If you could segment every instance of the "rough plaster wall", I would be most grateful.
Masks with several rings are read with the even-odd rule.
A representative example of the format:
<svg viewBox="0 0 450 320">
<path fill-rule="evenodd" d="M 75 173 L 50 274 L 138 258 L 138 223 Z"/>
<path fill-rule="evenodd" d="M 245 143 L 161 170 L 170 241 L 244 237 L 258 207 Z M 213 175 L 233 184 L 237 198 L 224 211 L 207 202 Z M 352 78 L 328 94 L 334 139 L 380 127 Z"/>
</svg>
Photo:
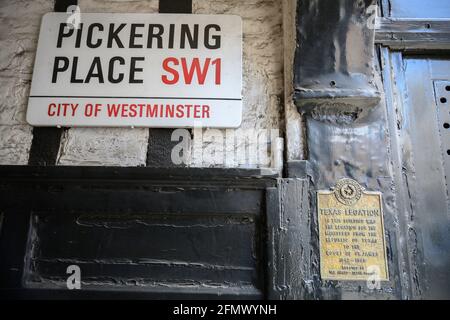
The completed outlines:
<svg viewBox="0 0 450 320">
<path fill-rule="evenodd" d="M 82 12 L 97 13 L 112 13 L 110 12 L 119 13 L 154 13 L 158 12 L 159 4 L 159 0 L 78 0 L 78 3 Z"/>
<path fill-rule="evenodd" d="M 37 0 L 33 1 L 19 0 L 1 0 L 0 5 L 0 101 L 0 165 L 15 164 L 20 165 L 27 164 L 32 138 L 32 127 L 27 125 L 25 117 L 28 97 L 31 81 L 32 69 L 36 47 L 41 16 L 45 13 L 53 10 L 53 0 Z"/>
<path fill-rule="evenodd" d="M 282 115 L 284 95 L 283 76 L 283 43 L 282 20 L 282 1 L 276 0 L 250 0 L 246 1 L 240 0 L 193 0 L 193 13 L 200 14 L 232 14 L 241 16 L 243 20 L 243 118 L 241 129 L 280 129 L 280 136 L 282 136 Z M 267 167 L 265 163 L 240 164 L 234 156 L 235 161 L 224 163 L 228 167 Z M 204 158 L 202 166 L 224 166 Z M 198 156 L 199 149 L 194 148 L 192 166 L 198 166 L 195 160 Z M 203 143 L 203 149 L 222 149 L 219 145 L 214 146 Z M 234 148 L 226 148 L 225 153 L 236 153 L 238 149 L 237 143 Z M 224 137 L 226 130 L 222 130 Z M 216 144 L 215 140 L 209 144 Z M 196 139 L 194 131 L 194 140 Z"/>
<path fill-rule="evenodd" d="M 145 165 L 146 159 L 148 140 L 148 129 L 144 128 L 71 128 L 65 133 L 61 142 L 57 163 L 59 165 L 89 165 L 112 166 L 138 166 Z M 159 2 L 157 0 L 79 0 L 79 5 L 82 12 L 96 12 L 115 13 L 119 12 L 128 13 L 153 13 L 158 12 Z"/>
<path fill-rule="evenodd" d="M 66 131 L 63 135 L 59 152 L 58 163 L 65 165 L 92 165 L 115 166 L 133 166 L 145 164 L 145 154 L 141 154 L 148 142 L 148 134 L 139 130 L 123 128 L 79 128 Z"/>
<path fill-rule="evenodd" d="M 285 135 L 286 145 L 286 153 L 287 161 L 298 160 L 303 160 L 305 156 L 304 127 L 304 122 L 295 105 L 293 100 L 294 90 L 294 69 L 294 58 L 296 46 L 296 16 L 297 0 L 283 0 L 283 6 L 284 58 L 285 109 L 286 133 Z"/>
</svg>

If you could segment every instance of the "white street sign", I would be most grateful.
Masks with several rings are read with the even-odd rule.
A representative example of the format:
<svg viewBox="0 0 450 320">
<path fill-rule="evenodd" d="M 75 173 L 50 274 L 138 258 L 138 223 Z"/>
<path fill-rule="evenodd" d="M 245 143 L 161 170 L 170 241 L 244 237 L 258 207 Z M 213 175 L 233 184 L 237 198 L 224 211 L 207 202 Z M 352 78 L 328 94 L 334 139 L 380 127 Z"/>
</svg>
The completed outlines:
<svg viewBox="0 0 450 320">
<path fill-rule="evenodd" d="M 77 30 L 66 25 L 68 15 L 64 13 L 48 13 L 43 17 L 38 44 L 26 121 L 35 126 L 89 126 L 122 127 L 126 126 L 145 127 L 191 127 L 198 126 L 223 128 L 240 126 L 242 117 L 242 24 L 240 16 L 222 15 L 161 14 L 113 14 L 81 13 L 81 22 Z"/>
</svg>

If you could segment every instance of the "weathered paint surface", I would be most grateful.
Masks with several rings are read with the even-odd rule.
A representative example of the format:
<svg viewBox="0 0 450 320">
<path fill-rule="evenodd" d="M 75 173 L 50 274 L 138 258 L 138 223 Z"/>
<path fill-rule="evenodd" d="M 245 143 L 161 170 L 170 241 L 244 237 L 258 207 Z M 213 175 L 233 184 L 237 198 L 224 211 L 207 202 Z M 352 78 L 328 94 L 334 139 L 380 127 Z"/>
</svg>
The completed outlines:
<svg viewBox="0 0 450 320">
<path fill-rule="evenodd" d="M 283 62 L 282 2 L 275 0 L 255 0 L 247 1 L 235 0 L 221 1 L 193 0 L 193 13 L 204 14 L 231 14 L 240 15 L 243 20 L 243 98 L 244 109 L 241 129 L 280 129 L 280 136 L 283 136 L 281 131 L 284 99 L 283 70 Z M 194 152 L 201 152 L 206 148 L 211 149 L 223 149 L 215 140 L 204 144 L 202 149 L 198 148 L 194 149 L 191 165 L 199 166 L 194 159 L 201 157 Z M 270 165 L 259 162 L 251 164 L 241 163 L 237 161 L 224 162 L 226 167 L 262 167 L 275 166 L 274 160 Z M 200 166 L 223 166 L 205 158 Z M 236 153 L 239 146 L 238 142 L 232 147 L 227 149 L 223 148 L 226 153 Z M 224 137 L 225 130 L 221 130 Z M 197 138 L 194 131 L 194 140 Z"/>
<path fill-rule="evenodd" d="M 314 285 L 309 293 L 315 298 L 328 299 L 338 297 L 344 299 L 393 299 L 402 297 L 402 291 L 406 289 L 401 280 L 401 275 L 404 271 L 401 267 L 403 257 L 399 247 L 403 236 L 402 230 L 398 223 L 398 214 L 395 200 L 396 196 L 390 159 L 389 140 L 389 134 L 386 125 L 386 106 L 383 102 L 369 116 L 364 124 L 344 124 L 328 120 L 326 115 L 323 119 L 308 118 L 308 141 L 309 159 L 312 169 L 311 181 L 312 185 L 310 197 L 311 201 L 312 258 L 311 275 L 311 280 Z M 383 195 L 383 206 L 390 281 L 382 283 L 381 290 L 370 290 L 364 281 L 351 282 L 339 281 L 322 281 L 314 282 L 320 275 L 318 250 L 319 246 L 319 240 L 316 203 L 314 199 L 316 190 L 328 190 L 338 180 L 345 177 L 358 181 L 367 190 L 381 191 Z"/>
<path fill-rule="evenodd" d="M 450 249 L 450 229 L 448 185 L 448 177 L 446 173 L 449 157 L 448 148 L 448 101 L 445 97 L 449 97 L 450 87 L 446 91 L 445 84 L 450 82 L 443 79 L 450 79 L 450 60 L 437 57 L 402 57 L 397 53 L 384 56 L 386 65 L 392 66 L 392 104 L 397 112 L 389 114 L 397 125 L 394 129 L 398 138 L 400 149 L 395 163 L 398 171 L 396 185 L 400 189 L 408 190 L 397 196 L 400 202 L 399 211 L 403 213 L 403 227 L 405 231 L 405 246 L 409 255 L 410 267 L 409 278 L 412 297 L 428 299 L 447 299 L 450 293 L 450 257 L 448 253 Z"/>
<path fill-rule="evenodd" d="M 310 226 L 310 238 L 303 239 L 303 245 L 308 252 L 309 264 L 305 268 L 303 281 L 307 284 L 304 288 L 303 296 L 313 299 L 397 299 L 407 297 L 408 286 L 403 277 L 406 272 L 402 248 L 403 230 L 399 225 L 399 216 L 396 205 L 396 194 L 389 146 L 390 137 L 387 125 L 386 106 L 381 92 L 381 99 L 375 88 L 382 88 L 380 70 L 373 55 L 373 33 L 367 30 L 367 16 L 363 14 L 365 10 L 356 10 L 354 6 L 368 6 L 372 1 L 359 2 L 343 1 L 334 3 L 335 7 L 322 6 L 320 1 L 304 0 L 298 8 L 298 32 L 302 35 L 296 56 L 295 101 L 301 111 L 306 111 L 308 159 L 309 168 L 306 173 L 310 180 L 310 206 L 309 219 L 302 221 Z M 367 190 L 379 191 L 383 193 L 383 202 L 388 264 L 390 275 L 389 281 L 382 283 L 379 290 L 370 289 L 365 281 L 323 281 L 320 276 L 319 237 L 317 215 L 316 190 L 328 190 L 341 178 L 351 178 L 357 181 Z M 318 39 L 330 50 L 324 50 L 321 54 L 313 53 Z M 320 32 L 314 37 L 308 37 L 314 33 L 306 20 L 311 20 Z M 354 14 L 359 16 L 351 21 L 349 19 Z M 355 43 L 355 39 L 360 39 L 360 43 Z M 373 69 L 374 63 L 377 69 Z"/>
<path fill-rule="evenodd" d="M 306 157 L 305 138 L 305 128 L 304 117 L 298 112 L 294 102 L 294 62 L 296 47 L 296 16 L 297 0 L 283 0 L 283 28 L 284 50 L 284 79 L 285 93 L 284 97 L 285 105 L 285 131 L 286 161 L 302 160 Z"/>
<path fill-rule="evenodd" d="M 145 164 L 148 138 L 148 130 L 120 128 L 78 128 L 69 130 L 63 133 L 57 163 L 59 165 L 94 165 L 117 166 L 141 166 Z"/>
<path fill-rule="evenodd" d="M 414 52 L 433 49 L 438 50 L 450 50 L 450 38 L 448 35 L 450 31 L 450 24 L 444 19 L 440 20 L 436 19 L 426 20 L 409 20 L 405 21 L 399 20 L 394 20 L 385 18 L 378 21 L 376 33 L 376 42 L 395 50 L 413 51 Z"/>
<path fill-rule="evenodd" d="M 268 240 L 267 251 L 268 267 L 268 299 L 310 299 L 313 283 L 311 279 L 311 253 L 310 206 L 308 202 L 309 182 L 305 179 L 279 179 L 277 187 L 269 190 L 266 199 L 268 210 L 267 218 Z"/>
<path fill-rule="evenodd" d="M 110 296 L 115 293 L 126 297 L 129 292 L 140 296 L 160 299 L 166 297 L 207 298 L 263 298 L 265 293 L 265 264 L 264 245 L 266 213 L 265 196 L 268 188 L 274 189 L 277 183 L 273 176 L 259 177 L 259 170 L 232 170 L 226 171 L 228 178 L 221 169 L 197 169 L 123 168 L 119 169 L 83 167 L 0 167 L 0 212 L 5 209 L 5 231 L 0 242 L 0 292 L 4 287 L 54 289 L 46 293 L 62 298 L 78 290 L 66 290 L 66 268 L 73 263 L 82 269 L 82 287 L 89 290 L 80 290 L 77 294 L 86 295 Z M 21 177 L 22 184 L 17 182 L 17 177 Z"/>
<path fill-rule="evenodd" d="M 0 165 L 9 164 L 15 164 L 19 165 L 28 163 L 28 153 L 31 145 L 32 135 L 32 128 L 27 125 L 0 125 Z"/>
<path fill-rule="evenodd" d="M 116 12 L 119 13 L 154 13 L 158 12 L 158 8 L 159 0 L 78 0 L 78 4 L 81 8 L 81 12 L 102 13 Z"/>
<path fill-rule="evenodd" d="M 301 270 L 305 275 L 302 279 L 306 284 L 304 296 L 314 299 L 396 299 L 447 298 L 449 293 L 448 274 L 449 259 L 448 254 L 448 190 L 446 190 L 444 169 L 448 156 L 445 144 L 448 126 L 442 116 L 436 114 L 436 109 L 444 107 L 444 115 L 448 118 L 447 101 L 441 100 L 446 93 L 434 94 L 433 80 L 442 81 L 449 78 L 448 59 L 420 59 L 416 57 L 403 60 L 401 52 L 390 53 L 387 48 L 381 48 L 381 54 L 374 60 L 376 67 L 372 75 L 374 87 L 383 88 L 380 75 L 382 75 L 386 94 L 381 91 L 381 102 L 361 120 L 360 112 L 374 101 L 365 103 L 366 93 L 361 91 L 361 99 L 351 96 L 353 83 L 344 81 L 342 87 L 321 96 L 321 90 L 316 90 L 317 96 L 309 101 L 311 109 L 318 107 L 307 115 L 308 170 L 304 173 L 310 178 L 310 216 L 303 218 L 302 224 L 308 223 L 312 237 L 300 240 L 301 244 L 309 253 L 310 263 Z M 365 281 L 324 281 L 320 279 L 319 241 L 315 195 L 318 190 L 328 190 L 339 178 L 348 177 L 359 181 L 366 189 L 382 192 L 388 263 L 390 276 L 389 281 L 381 283 L 381 289 L 371 290 Z M 422 49 L 447 48 L 447 41 L 431 44 L 424 40 L 433 37 L 425 32 L 419 22 L 387 25 L 394 31 L 389 39 L 395 48 Z M 347 109 L 349 100 L 357 112 Z M 407 35 L 405 43 L 401 38 L 402 32 Z M 445 26 L 437 25 L 443 35 Z M 371 59 L 365 61 L 366 66 L 373 64 Z M 305 66 L 318 66 L 311 63 Z M 418 32 L 419 37 L 410 30 Z"/>
<path fill-rule="evenodd" d="M 45 13 L 53 10 L 53 0 L 21 1 L 7 0 L 0 2 L 0 45 L 0 133 L 0 164 L 27 164 L 29 151 L 31 146 L 32 134 L 31 128 L 26 124 L 25 115 L 29 89 L 30 87 L 32 70 L 41 16 Z"/>
<path fill-rule="evenodd" d="M 319 118 L 327 112 L 332 118 L 335 113 L 346 114 L 349 120 L 364 117 L 372 107 L 376 106 L 380 100 L 380 95 L 373 82 L 374 29 L 370 24 L 370 19 L 374 11 L 371 7 L 375 4 L 374 0 L 355 1 L 351 0 L 333 1 L 302 0 L 298 2 L 297 10 L 301 16 L 297 24 L 298 47 L 296 52 L 295 67 L 295 99 L 300 112 L 309 112 L 314 115 L 318 114 Z"/>
</svg>

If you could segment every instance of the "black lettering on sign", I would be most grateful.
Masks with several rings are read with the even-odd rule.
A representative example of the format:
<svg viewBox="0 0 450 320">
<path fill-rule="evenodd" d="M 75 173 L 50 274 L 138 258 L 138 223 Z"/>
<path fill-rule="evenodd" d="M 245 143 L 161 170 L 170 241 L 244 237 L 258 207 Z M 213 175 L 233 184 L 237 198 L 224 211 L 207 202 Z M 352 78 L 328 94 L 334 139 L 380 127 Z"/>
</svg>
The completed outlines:
<svg viewBox="0 0 450 320">
<path fill-rule="evenodd" d="M 136 33 L 136 29 L 138 28 L 142 28 L 146 25 L 142 24 L 131 24 L 130 38 L 129 43 L 129 48 L 143 48 L 143 45 L 141 44 L 136 44 L 135 42 L 136 38 L 142 38 L 143 36 L 143 34 Z"/>
<path fill-rule="evenodd" d="M 99 83 L 104 83 L 104 80 L 102 68 L 101 64 L 100 57 L 94 57 L 94 58 L 86 78 L 85 81 L 85 83 L 89 83 L 92 77 L 98 78 Z"/>
<path fill-rule="evenodd" d="M 78 64 L 78 57 L 74 57 L 73 59 L 71 75 L 71 79 L 70 82 L 73 83 L 83 83 L 83 80 L 81 79 L 77 79 L 76 76 L 76 72 Z"/>
<path fill-rule="evenodd" d="M 160 24 L 154 24 L 132 23 L 128 25 L 125 23 L 104 25 L 100 23 L 92 23 L 88 25 L 82 22 L 77 30 L 68 28 L 65 23 L 60 23 L 57 39 L 57 48 L 61 48 L 65 44 L 67 45 L 72 44 L 74 48 L 82 48 L 83 46 L 93 49 L 101 47 L 126 49 L 154 48 L 161 49 L 165 48 L 172 49 L 199 49 L 203 40 L 203 48 L 214 50 L 221 48 L 221 27 L 216 24 L 209 24 L 200 29 L 200 24 L 170 24 L 165 27 Z M 75 38 L 73 42 L 66 43 L 64 41 L 73 37 Z"/>
<path fill-rule="evenodd" d="M 128 62 L 122 56 L 115 56 L 106 61 L 99 56 L 94 57 L 90 63 L 88 71 L 83 73 L 82 70 L 78 70 L 79 61 L 79 57 L 74 57 L 70 59 L 67 57 L 55 56 L 52 77 L 52 83 L 56 83 L 61 81 L 60 74 L 70 70 L 70 83 L 90 83 L 96 79 L 98 83 L 105 83 L 105 79 L 111 83 L 119 83 L 125 80 L 125 72 L 124 67 L 120 67 L 129 64 L 129 78 L 128 80 L 130 84 L 136 84 L 143 83 L 143 79 L 139 78 L 139 73 L 143 73 L 143 68 L 140 62 L 145 61 L 145 57 L 131 57 Z M 108 74 L 104 74 L 104 65 Z"/>
<path fill-rule="evenodd" d="M 103 31 L 103 25 L 99 23 L 94 23 L 90 25 L 88 29 L 87 42 L 87 46 L 90 48 L 97 48 L 101 46 L 102 42 L 103 41 L 99 38 L 98 37 L 96 42 L 93 42 L 93 38 L 94 28 L 97 28 L 99 32 L 100 31 Z"/>
<path fill-rule="evenodd" d="M 208 49 L 219 49 L 221 45 L 221 39 L 220 35 L 213 35 L 212 34 L 211 39 L 215 41 L 214 42 L 212 45 L 209 41 L 210 39 L 210 31 L 211 29 L 215 29 L 215 31 L 220 31 L 221 29 L 219 25 L 214 24 L 210 24 L 205 27 L 205 37 L 204 41 L 205 43 L 205 47 Z"/>
<path fill-rule="evenodd" d="M 119 32 L 127 25 L 125 23 L 121 23 L 117 29 L 114 29 L 114 24 L 110 24 L 108 36 L 108 41 L 107 48 L 112 48 L 112 44 L 114 40 L 118 48 L 124 48 L 123 44 L 118 36 Z"/>
<path fill-rule="evenodd" d="M 136 62 L 139 61 L 143 61 L 146 59 L 143 57 L 132 57 L 131 60 L 130 72 L 130 76 L 129 83 L 143 83 L 143 80 L 141 79 L 135 79 L 135 73 L 138 72 L 142 72 L 143 70 L 143 68 L 137 68 L 136 66 Z"/>
<path fill-rule="evenodd" d="M 198 37 L 199 25 L 197 24 L 194 25 L 194 33 L 192 36 L 191 30 L 187 24 L 182 24 L 181 27 L 181 39 L 180 48 L 184 50 L 185 46 L 186 38 L 189 42 L 190 48 L 193 49 L 197 49 L 198 47 Z"/>
<path fill-rule="evenodd" d="M 67 38 L 71 36 L 74 33 L 74 29 L 72 29 L 68 28 L 66 23 L 61 23 L 59 29 L 57 43 L 57 48 L 61 48 L 62 44 L 63 38 Z"/>
<path fill-rule="evenodd" d="M 115 57 L 114 57 L 110 60 L 108 74 L 108 81 L 112 83 L 119 83 L 123 80 L 124 76 L 124 74 L 123 73 L 119 73 L 118 77 L 116 79 L 113 75 L 114 64 L 117 60 L 121 66 L 125 64 L 125 62 L 124 58 L 117 56 Z"/>
<path fill-rule="evenodd" d="M 164 46 L 163 45 L 162 35 L 164 31 L 164 27 L 160 24 L 150 24 L 149 27 L 148 33 L 147 48 L 153 48 L 153 39 L 157 39 L 157 48 L 160 49 Z M 156 32 L 155 29 L 159 29 Z"/>
<path fill-rule="evenodd" d="M 66 57 L 56 56 L 58 57 L 55 57 L 53 70 L 52 77 L 52 83 L 56 83 L 57 81 L 57 76 L 58 72 L 62 72 L 67 70 L 69 66 L 69 59 Z M 61 65 L 60 61 L 64 63 Z"/>
</svg>

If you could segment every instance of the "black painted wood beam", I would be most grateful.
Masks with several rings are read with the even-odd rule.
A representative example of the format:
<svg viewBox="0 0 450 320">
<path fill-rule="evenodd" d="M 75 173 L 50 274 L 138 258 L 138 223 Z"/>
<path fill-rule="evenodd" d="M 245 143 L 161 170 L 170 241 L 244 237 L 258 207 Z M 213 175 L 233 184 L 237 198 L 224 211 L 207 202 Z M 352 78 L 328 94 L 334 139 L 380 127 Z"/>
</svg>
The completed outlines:
<svg viewBox="0 0 450 320">
<path fill-rule="evenodd" d="M 147 156 L 147 166 L 152 167 L 172 167 L 176 166 L 171 159 L 171 151 L 178 142 L 171 142 L 171 136 L 174 129 L 149 129 L 149 136 Z M 159 0 L 159 13 L 192 13 L 192 0 Z M 184 166 L 183 164 L 177 166 Z"/>
<path fill-rule="evenodd" d="M 55 165 L 60 145 L 61 137 L 63 132 L 68 129 L 53 127 L 33 127 L 33 137 L 28 161 L 29 165 L 38 165 L 40 166 Z M 77 5 L 78 1 L 76 0 L 55 0 L 54 7 L 54 12 L 66 12 L 68 7 L 72 5 Z"/>
<path fill-rule="evenodd" d="M 159 3 L 159 13 L 192 13 L 192 0 L 160 0 Z"/>
</svg>

